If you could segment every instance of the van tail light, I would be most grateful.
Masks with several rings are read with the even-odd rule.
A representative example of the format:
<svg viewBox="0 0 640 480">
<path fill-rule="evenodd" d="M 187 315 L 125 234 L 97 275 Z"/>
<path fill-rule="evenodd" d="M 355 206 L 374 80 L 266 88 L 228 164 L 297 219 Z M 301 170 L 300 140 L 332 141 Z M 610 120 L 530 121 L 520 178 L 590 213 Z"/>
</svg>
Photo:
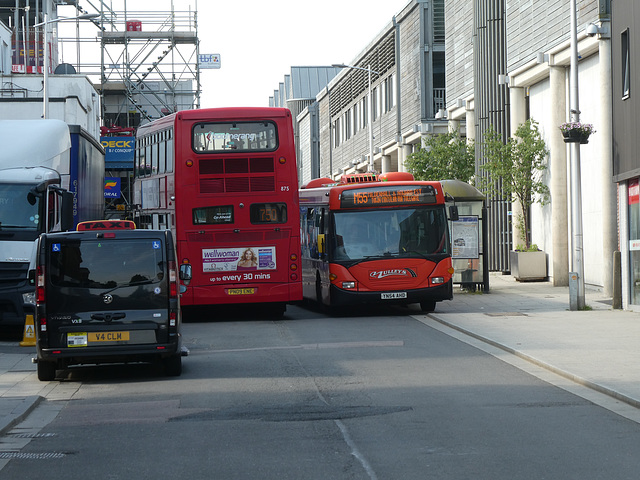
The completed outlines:
<svg viewBox="0 0 640 480">
<path fill-rule="evenodd" d="M 37 322 L 40 333 L 45 334 L 47 331 L 47 317 L 45 311 L 45 301 L 46 297 L 45 287 L 46 283 L 45 278 L 45 268 L 42 266 L 36 266 L 36 283 L 35 285 L 36 289 L 35 293 L 36 301 L 36 306 Z M 40 339 L 40 343 L 42 347 L 48 347 L 48 340 L 46 335 L 38 335 Z"/>
<path fill-rule="evenodd" d="M 169 294 L 171 298 L 177 298 L 178 294 L 177 274 L 176 265 L 175 261 L 168 261 L 169 269 Z"/>
<path fill-rule="evenodd" d="M 45 301 L 45 272 L 43 266 L 38 266 L 36 270 L 36 305 L 43 305 Z"/>
</svg>

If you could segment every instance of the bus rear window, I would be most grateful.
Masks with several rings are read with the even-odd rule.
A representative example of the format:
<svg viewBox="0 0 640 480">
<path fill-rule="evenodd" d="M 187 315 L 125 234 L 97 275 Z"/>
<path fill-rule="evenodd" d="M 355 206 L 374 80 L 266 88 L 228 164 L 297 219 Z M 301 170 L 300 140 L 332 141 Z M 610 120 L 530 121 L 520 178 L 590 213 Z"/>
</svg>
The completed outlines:
<svg viewBox="0 0 640 480">
<path fill-rule="evenodd" d="M 251 204 L 250 209 L 250 220 L 252 224 L 269 224 L 273 223 L 278 224 L 287 222 L 287 205 L 284 203 L 257 203 L 255 204 Z"/>
<path fill-rule="evenodd" d="M 233 207 L 232 205 L 226 205 L 224 206 L 214 206 L 195 208 L 192 211 L 192 219 L 194 225 L 227 224 L 230 224 L 234 222 Z"/>
<path fill-rule="evenodd" d="M 195 152 L 201 153 L 263 151 L 274 151 L 278 148 L 276 124 L 270 121 L 261 122 L 204 123 L 195 125 L 193 132 L 192 147 Z"/>
</svg>

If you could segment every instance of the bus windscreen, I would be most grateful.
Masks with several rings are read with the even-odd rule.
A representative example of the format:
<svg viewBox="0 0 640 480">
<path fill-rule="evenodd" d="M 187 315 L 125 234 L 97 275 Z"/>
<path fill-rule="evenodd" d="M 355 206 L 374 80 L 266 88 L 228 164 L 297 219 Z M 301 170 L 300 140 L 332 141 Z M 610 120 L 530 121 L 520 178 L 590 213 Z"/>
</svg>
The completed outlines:
<svg viewBox="0 0 640 480">
<path fill-rule="evenodd" d="M 443 206 L 400 209 L 391 209 L 348 211 L 335 212 L 333 216 L 335 236 L 331 256 L 336 260 L 358 260 L 376 257 L 425 257 L 435 254 L 450 254 L 449 239 L 445 210 Z"/>
</svg>

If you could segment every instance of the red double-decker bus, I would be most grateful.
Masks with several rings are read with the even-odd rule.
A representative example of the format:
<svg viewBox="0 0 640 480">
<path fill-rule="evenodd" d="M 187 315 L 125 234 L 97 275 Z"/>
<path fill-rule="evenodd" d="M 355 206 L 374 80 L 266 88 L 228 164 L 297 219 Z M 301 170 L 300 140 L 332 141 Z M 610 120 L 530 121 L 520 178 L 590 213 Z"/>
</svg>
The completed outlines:
<svg viewBox="0 0 640 480">
<path fill-rule="evenodd" d="M 260 303 L 268 304 L 264 310 L 276 314 L 284 313 L 287 303 L 301 300 L 298 183 L 291 112 L 283 108 L 220 108 L 181 111 L 142 126 L 137 130 L 134 193 L 136 222 L 140 228 L 168 228 L 174 231 L 179 262 L 191 266 L 192 278 L 181 298 L 182 306 Z"/>
<path fill-rule="evenodd" d="M 300 189 L 303 296 L 328 306 L 386 303 L 393 304 L 419 303 L 423 311 L 433 311 L 438 301 L 452 299 L 452 267 L 450 238 L 443 191 L 440 182 L 415 181 L 410 173 L 395 172 L 381 175 L 369 174 L 344 175 L 339 183 L 327 178 L 314 179 Z M 457 220 L 457 210 L 454 206 L 451 210 L 452 219 Z"/>
</svg>

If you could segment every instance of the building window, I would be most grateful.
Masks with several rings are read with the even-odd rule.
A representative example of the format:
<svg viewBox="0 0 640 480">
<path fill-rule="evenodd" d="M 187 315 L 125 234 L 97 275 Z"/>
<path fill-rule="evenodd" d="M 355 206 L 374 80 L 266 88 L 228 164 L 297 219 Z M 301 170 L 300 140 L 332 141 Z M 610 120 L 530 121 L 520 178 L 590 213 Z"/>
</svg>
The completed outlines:
<svg viewBox="0 0 640 480">
<path fill-rule="evenodd" d="M 622 98 L 625 99 L 630 96 L 630 41 L 629 29 L 627 29 L 621 33 L 622 74 Z"/>
<path fill-rule="evenodd" d="M 347 140 L 351 137 L 352 119 L 352 113 L 351 109 L 350 109 L 346 111 L 345 116 L 345 140 Z"/>
<path fill-rule="evenodd" d="M 362 129 L 366 128 L 366 127 L 368 123 L 368 116 L 369 112 L 368 107 L 368 99 L 366 95 L 362 100 L 361 107 L 361 127 Z"/>
<path fill-rule="evenodd" d="M 385 80 L 386 88 L 386 111 L 388 112 L 393 108 L 394 104 L 395 96 L 394 98 L 395 92 L 395 79 L 397 77 L 393 74 Z"/>
<path fill-rule="evenodd" d="M 377 119 L 379 110 L 379 100 L 378 89 L 377 87 L 373 89 L 372 94 L 372 120 L 374 121 Z"/>
<path fill-rule="evenodd" d="M 356 134 L 361 127 L 360 126 L 360 117 L 359 119 L 360 112 L 359 103 L 355 103 L 353 107 L 353 131 L 354 135 Z"/>
</svg>

